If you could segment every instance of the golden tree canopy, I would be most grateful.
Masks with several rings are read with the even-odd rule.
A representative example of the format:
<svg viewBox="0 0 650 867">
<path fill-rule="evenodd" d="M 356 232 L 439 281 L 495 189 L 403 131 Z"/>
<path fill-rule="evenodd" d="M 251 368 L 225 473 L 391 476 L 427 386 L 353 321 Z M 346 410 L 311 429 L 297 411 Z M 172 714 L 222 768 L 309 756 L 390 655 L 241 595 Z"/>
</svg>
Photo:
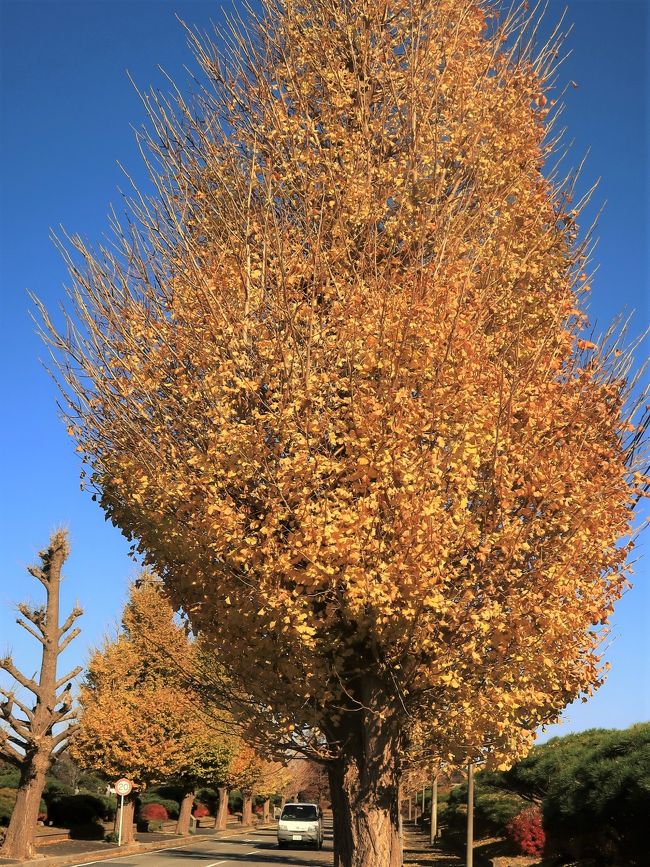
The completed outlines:
<svg viewBox="0 0 650 867">
<path fill-rule="evenodd" d="M 170 778 L 195 784 L 215 784 L 226 778 L 235 748 L 235 739 L 225 737 L 220 727 L 203 713 L 197 697 L 187 686 L 187 673 L 192 664 L 193 650 L 184 627 L 175 622 L 173 610 L 155 582 L 149 580 L 133 587 L 123 615 L 122 630 L 115 640 L 107 640 L 102 648 L 93 654 L 80 696 L 83 711 L 79 736 L 74 745 L 73 755 L 82 765 L 115 777 L 127 776 L 139 787 Z"/>
<path fill-rule="evenodd" d="M 554 40 L 534 54 L 523 10 L 497 19 L 493 6 L 469 0 L 267 2 L 261 19 L 232 40 L 225 57 L 197 39 L 196 50 L 208 82 L 195 107 L 180 102 L 176 116 L 160 100 L 152 111 L 152 170 L 160 200 L 135 199 L 133 226 L 115 231 L 122 252 L 75 247 L 85 261 L 73 265 L 73 329 L 51 338 L 60 352 L 72 408 L 70 426 L 106 513 L 138 547 L 247 693 L 270 730 L 319 746 L 338 743 L 342 719 L 369 705 L 359 686 L 362 673 L 378 685 L 377 714 L 428 713 L 441 755 L 470 755 L 486 744 L 513 754 L 525 748 L 533 729 L 600 682 L 599 651 L 604 625 L 623 588 L 631 507 L 640 485 L 634 453 L 641 443 L 627 409 L 629 358 L 613 346 L 583 340 L 586 253 L 574 225 L 579 208 L 543 170 L 551 151 L 549 86 L 558 52 Z"/>
</svg>

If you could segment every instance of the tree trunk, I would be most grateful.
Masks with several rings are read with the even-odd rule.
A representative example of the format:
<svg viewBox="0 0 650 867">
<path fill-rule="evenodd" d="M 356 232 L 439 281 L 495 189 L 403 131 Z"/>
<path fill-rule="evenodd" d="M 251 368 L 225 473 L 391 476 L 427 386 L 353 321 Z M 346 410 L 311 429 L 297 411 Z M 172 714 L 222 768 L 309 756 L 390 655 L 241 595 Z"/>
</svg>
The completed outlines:
<svg viewBox="0 0 650 867">
<path fill-rule="evenodd" d="M 249 791 L 245 792 L 243 790 L 242 795 L 243 799 L 242 814 L 242 825 L 247 826 L 252 825 L 252 792 Z"/>
<path fill-rule="evenodd" d="M 264 823 L 268 823 L 270 814 L 270 799 L 266 798 L 263 803 L 263 812 L 262 817 Z"/>
<path fill-rule="evenodd" d="M 176 835 L 189 835 L 190 827 L 191 813 L 195 797 L 195 793 L 193 790 L 184 793 L 181 803 L 176 829 Z"/>
<path fill-rule="evenodd" d="M 3 845 L 0 851 L 3 857 L 21 860 L 35 858 L 36 852 L 33 842 L 36 828 L 40 802 L 45 782 L 45 768 L 35 769 L 33 761 L 28 761 L 21 771 L 20 781 L 16 800 Z"/>
<path fill-rule="evenodd" d="M 328 765 L 334 820 L 334 835 L 335 867 L 401 867 L 402 861 L 399 827 L 399 759 L 401 753 L 402 741 L 396 715 L 391 714 L 390 701 L 370 677 L 365 676 L 360 699 L 365 709 L 344 717 L 341 730 L 342 756 Z"/>
<path fill-rule="evenodd" d="M 48 549 L 40 553 L 42 567 L 32 566 L 28 571 L 45 586 L 47 599 L 44 609 L 21 604 L 17 607 L 21 615 L 16 621 L 41 642 L 41 665 L 37 681 L 20 673 L 9 656 L 0 659 L 0 668 L 34 695 L 35 703 L 32 709 L 14 699 L 14 693 L 0 688 L 0 697 L 4 697 L 1 716 L 8 726 L 2 730 L 4 737 L 0 742 L 0 758 L 9 762 L 20 769 L 20 780 L 15 804 L 0 855 L 7 858 L 26 859 L 35 855 L 34 839 L 40 802 L 45 782 L 45 777 L 54 757 L 61 754 L 78 727 L 71 722 L 75 719 L 70 696 L 71 679 L 81 671 L 80 666 L 57 680 L 57 662 L 60 654 L 80 630 L 70 628 L 82 611 L 76 607 L 63 624 L 59 627 L 59 607 L 61 568 L 68 554 L 67 537 L 61 530 L 52 535 Z M 19 753 L 13 745 L 15 741 L 24 744 L 24 753 Z M 63 730 L 53 735 L 53 727 L 63 724 Z M 14 704 L 21 709 L 23 715 L 14 715 Z"/>
<path fill-rule="evenodd" d="M 432 779 L 431 813 L 430 836 L 430 844 L 434 845 L 437 835 L 437 823 L 438 801 L 438 776 L 435 772 Z"/>
<path fill-rule="evenodd" d="M 134 831 L 135 798 L 133 793 L 124 798 L 124 806 L 122 818 L 122 832 L 121 839 L 122 845 L 133 843 L 135 839 Z M 118 806 L 117 827 L 119 828 L 120 817 L 119 816 L 119 808 Z"/>
<path fill-rule="evenodd" d="M 228 791 L 227 787 L 218 787 L 219 802 L 217 812 L 215 826 L 215 830 L 226 830 L 227 826 L 228 808 Z"/>
</svg>

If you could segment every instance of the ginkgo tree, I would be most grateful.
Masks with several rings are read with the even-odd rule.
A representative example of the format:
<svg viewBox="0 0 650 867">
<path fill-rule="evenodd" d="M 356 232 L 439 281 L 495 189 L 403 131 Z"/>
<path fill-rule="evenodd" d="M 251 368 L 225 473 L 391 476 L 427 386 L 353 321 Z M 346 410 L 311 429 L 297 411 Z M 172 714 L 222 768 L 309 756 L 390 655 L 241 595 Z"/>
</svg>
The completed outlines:
<svg viewBox="0 0 650 867">
<path fill-rule="evenodd" d="M 195 694 L 187 687 L 187 673 L 192 665 L 194 649 L 183 624 L 175 621 L 173 610 L 151 575 L 144 573 L 131 589 L 118 635 L 93 654 L 79 698 L 82 709 L 79 734 L 70 753 L 82 766 L 105 774 L 114 779 L 124 776 L 132 780 L 139 791 L 154 783 L 175 780 L 184 790 L 177 832 L 188 833 L 195 792 L 198 785 L 215 785 L 225 778 L 236 749 L 236 739 L 224 734 L 223 728 L 202 709 Z M 124 841 L 132 840 L 134 799 L 125 802 Z"/>
<path fill-rule="evenodd" d="M 347 867 L 392 867 L 399 864 L 398 784 L 412 719 L 428 715 L 433 750 L 445 758 L 519 754 L 528 750 L 534 729 L 598 685 L 603 675 L 599 648 L 613 604 L 626 586 L 632 507 L 648 482 L 642 474 L 647 418 L 635 414 L 632 359 L 615 338 L 585 338 L 590 240 L 578 235 L 574 186 L 553 174 L 553 95 L 560 36 L 535 49 L 535 27 L 524 7 L 506 10 L 475 0 L 264 0 L 259 19 L 250 16 L 223 35 L 224 51 L 199 37 L 193 40 L 206 83 L 192 103 L 150 95 L 149 163 L 156 196 L 133 196 L 128 224 L 113 223 L 113 244 L 93 250 L 77 238 L 68 252 L 72 283 L 67 325 L 59 329 L 41 309 L 70 407 L 70 431 L 89 469 L 89 482 L 107 515 L 133 541 L 223 664 L 233 696 L 245 699 L 254 729 L 281 750 L 293 747 L 327 762 L 335 818 L 336 862 Z"/>
</svg>

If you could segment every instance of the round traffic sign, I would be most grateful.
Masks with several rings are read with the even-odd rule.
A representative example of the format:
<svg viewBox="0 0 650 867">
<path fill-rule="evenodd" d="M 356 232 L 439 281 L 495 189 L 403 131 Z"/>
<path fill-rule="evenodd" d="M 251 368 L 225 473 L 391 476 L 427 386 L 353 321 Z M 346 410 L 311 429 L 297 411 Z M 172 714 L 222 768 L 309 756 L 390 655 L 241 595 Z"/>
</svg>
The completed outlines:
<svg viewBox="0 0 650 867">
<path fill-rule="evenodd" d="M 132 791 L 133 787 L 133 782 L 125 778 L 121 778 L 116 782 L 115 786 L 115 790 L 118 795 L 123 796 L 127 796 Z"/>
</svg>

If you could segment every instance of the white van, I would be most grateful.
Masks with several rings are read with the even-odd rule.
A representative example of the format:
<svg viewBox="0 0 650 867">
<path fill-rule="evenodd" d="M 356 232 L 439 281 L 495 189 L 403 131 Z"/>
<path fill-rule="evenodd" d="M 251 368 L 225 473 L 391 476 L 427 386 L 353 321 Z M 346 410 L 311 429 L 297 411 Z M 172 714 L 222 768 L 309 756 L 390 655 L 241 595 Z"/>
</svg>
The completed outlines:
<svg viewBox="0 0 650 867">
<path fill-rule="evenodd" d="M 318 804 L 312 803 L 289 803 L 284 806 L 278 822 L 277 835 L 279 848 L 287 848 L 291 845 L 308 844 L 319 850 L 323 844 L 323 821 L 322 812 Z"/>
</svg>

